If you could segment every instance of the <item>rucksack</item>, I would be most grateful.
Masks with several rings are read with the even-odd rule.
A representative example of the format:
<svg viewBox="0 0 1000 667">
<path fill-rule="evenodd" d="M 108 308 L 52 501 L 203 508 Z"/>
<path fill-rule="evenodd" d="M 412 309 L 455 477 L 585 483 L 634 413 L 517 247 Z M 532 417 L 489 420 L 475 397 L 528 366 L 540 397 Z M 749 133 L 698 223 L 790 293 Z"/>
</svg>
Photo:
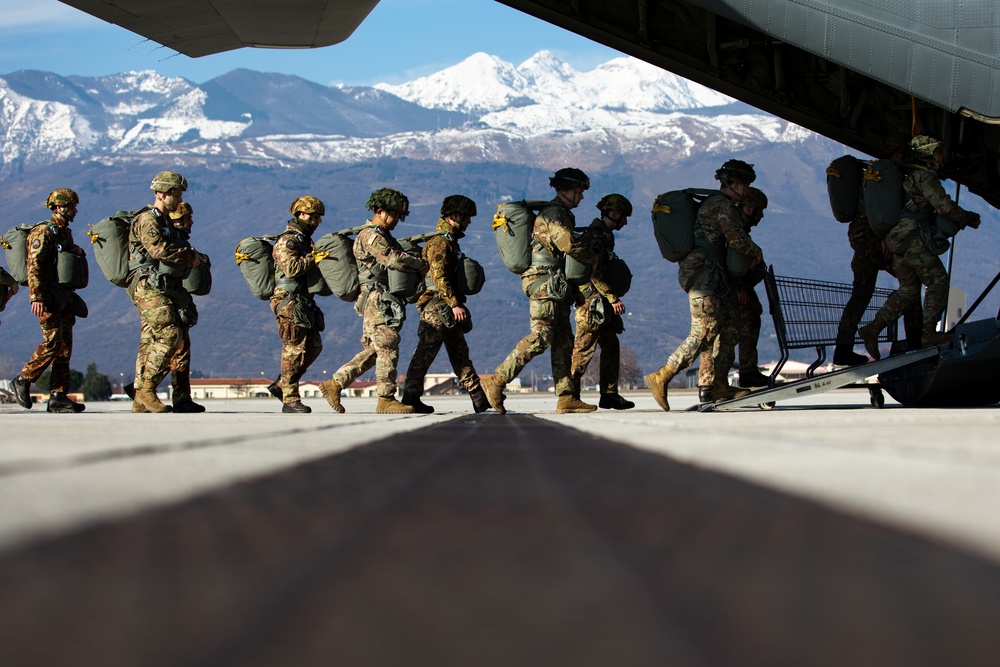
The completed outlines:
<svg viewBox="0 0 1000 667">
<path fill-rule="evenodd" d="M 272 254 L 274 242 L 280 235 L 272 235 L 247 237 L 240 241 L 235 250 L 235 260 L 252 294 L 260 300 L 269 300 L 275 289 L 275 267 Z"/>
<path fill-rule="evenodd" d="M 719 192 L 718 190 L 688 188 L 686 189 L 666 192 L 656 197 L 651 213 L 654 235 L 663 258 L 671 262 L 679 262 L 694 248 L 694 230 L 698 210 L 702 202 L 708 197 Z"/>
<path fill-rule="evenodd" d="M 32 229 L 38 225 L 48 222 L 42 221 L 37 223 L 25 223 L 12 228 L 1 237 L 6 259 L 10 274 L 21 286 L 27 286 L 27 238 Z"/>
<path fill-rule="evenodd" d="M 389 269 L 387 275 L 389 293 L 403 299 L 409 303 L 415 303 L 426 290 L 426 282 L 422 273 L 418 272 L 407 272 Z M 424 234 L 401 238 L 398 242 L 405 252 L 417 257 L 421 257 L 421 248 L 420 244 L 435 236 L 443 235 L 443 232 L 436 231 Z"/>
<path fill-rule="evenodd" d="M 840 222 L 847 223 L 851 222 L 857 215 L 860 192 L 862 186 L 865 169 L 865 162 L 850 155 L 845 155 L 832 161 L 826 170 L 828 195 L 831 208 L 834 218 Z"/>
<path fill-rule="evenodd" d="M 356 259 L 353 253 L 353 241 L 349 236 L 360 231 L 364 225 L 321 236 L 315 243 L 316 251 L 329 253 L 329 256 L 323 259 L 317 264 L 320 275 L 329 290 L 328 294 L 332 294 L 345 301 L 351 302 L 355 301 L 360 293 L 360 282 Z"/>
<path fill-rule="evenodd" d="M 88 235 L 91 240 L 96 261 L 106 279 L 114 285 L 120 287 L 127 287 L 127 277 L 129 273 L 129 249 L 128 245 L 130 225 L 133 218 L 148 207 L 132 211 L 121 210 L 89 227 Z"/>
<path fill-rule="evenodd" d="M 883 239 L 899 221 L 903 205 L 903 171 L 899 164 L 890 159 L 882 159 L 870 162 L 863 176 L 863 189 L 865 209 L 871 229 L 877 239 Z"/>
<path fill-rule="evenodd" d="M 533 236 L 533 225 L 539 210 L 553 203 L 549 200 L 521 200 L 499 204 L 492 225 L 496 242 L 503 262 L 508 270 L 519 275 L 525 272 L 531 265 L 531 243 Z"/>
</svg>

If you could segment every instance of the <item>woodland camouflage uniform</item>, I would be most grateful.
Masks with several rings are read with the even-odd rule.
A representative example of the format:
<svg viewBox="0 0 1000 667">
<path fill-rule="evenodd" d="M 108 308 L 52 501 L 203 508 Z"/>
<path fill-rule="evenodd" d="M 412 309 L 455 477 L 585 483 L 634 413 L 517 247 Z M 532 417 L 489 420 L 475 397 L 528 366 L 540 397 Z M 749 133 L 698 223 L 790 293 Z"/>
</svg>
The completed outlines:
<svg viewBox="0 0 1000 667">
<path fill-rule="evenodd" d="M 403 396 L 418 398 L 423 395 L 423 384 L 429 368 L 444 343 L 452 367 L 461 385 L 473 397 L 481 393 L 480 379 L 471 360 L 468 345 L 465 339 L 466 327 L 455 321 L 452 309 L 466 304 L 466 296 L 456 289 L 454 279 L 455 273 L 459 268 L 460 248 L 455 228 L 445 218 L 440 218 L 434 230 L 443 234 L 431 238 L 423 245 L 422 256 L 428 265 L 427 284 L 435 287 L 422 293 L 416 304 L 420 317 L 417 331 L 418 343 L 407 370 Z"/>
</svg>

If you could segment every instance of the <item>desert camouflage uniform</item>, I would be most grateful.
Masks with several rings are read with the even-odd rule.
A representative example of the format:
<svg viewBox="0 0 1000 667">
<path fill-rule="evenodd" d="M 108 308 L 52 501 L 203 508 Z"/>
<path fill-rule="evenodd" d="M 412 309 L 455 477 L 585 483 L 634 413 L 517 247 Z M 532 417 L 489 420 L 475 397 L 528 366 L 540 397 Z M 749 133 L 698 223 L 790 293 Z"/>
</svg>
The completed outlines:
<svg viewBox="0 0 1000 667">
<path fill-rule="evenodd" d="M 624 329 L 621 316 L 613 312 L 611 305 L 621 300 L 604 279 L 604 271 L 608 260 L 614 252 L 615 238 L 613 231 L 607 227 L 601 218 L 594 220 L 581 236 L 580 244 L 591 251 L 597 258 L 598 264 L 589 282 L 578 288 L 584 303 L 577 305 L 575 314 L 576 330 L 572 355 L 571 370 L 572 376 L 577 382 L 584 375 L 599 345 L 601 349 L 599 376 L 599 389 L 601 394 L 617 394 L 620 368 L 620 345 L 618 336 Z"/>
<path fill-rule="evenodd" d="M 395 396 L 400 337 L 399 332 L 405 318 L 405 302 L 387 292 L 387 269 L 393 269 L 408 272 L 420 272 L 424 265 L 423 260 L 406 253 L 388 230 L 379 227 L 368 221 L 369 225 L 358 234 L 353 247 L 353 251 L 358 264 L 362 288 L 355 306 L 356 312 L 363 317 L 362 350 L 336 372 L 332 378 L 342 387 L 347 387 L 358 377 L 375 366 L 376 390 L 379 397 L 390 398 Z"/>
<path fill-rule="evenodd" d="M 178 266 L 190 266 L 197 258 L 197 251 L 174 234 L 168 218 L 157 209 L 151 207 L 135 217 L 130 227 L 129 242 L 132 261 L 145 256 L 147 263 L 130 271 L 128 292 L 139 311 L 141 319 L 140 344 L 136 362 L 134 386 L 137 391 L 149 383 L 153 392 L 170 370 L 170 363 L 185 337 L 186 325 L 190 312 L 181 313 L 192 305 L 191 297 L 180 287 L 181 280 L 164 276 L 148 268 L 157 262 Z"/>
<path fill-rule="evenodd" d="M 947 305 L 949 282 L 947 273 L 939 257 L 926 246 L 920 234 L 918 220 L 925 219 L 932 225 L 935 211 L 956 222 L 964 229 L 970 214 L 956 204 L 944 190 L 935 172 L 918 167 L 905 176 L 903 183 L 904 194 L 912 204 L 912 208 L 905 208 L 898 224 L 891 229 L 885 240 L 892 254 L 892 267 L 900 285 L 891 295 L 876 317 L 884 321 L 895 321 L 906 308 L 919 303 L 921 282 L 926 288 L 923 309 L 923 331 L 933 330 Z"/>
<path fill-rule="evenodd" d="M 747 256 L 761 255 L 760 249 L 743 230 L 738 206 L 721 192 L 707 198 L 699 208 L 695 228 L 695 247 L 679 264 L 678 279 L 681 286 L 688 294 L 692 321 L 691 329 L 687 337 L 668 359 L 667 364 L 680 371 L 686 368 L 703 352 L 711 351 L 714 363 L 702 363 L 699 372 L 698 386 L 713 386 L 717 372 L 726 375 L 735 357 L 736 330 L 728 313 L 729 284 L 725 268 L 725 255 L 727 246 Z"/>
<path fill-rule="evenodd" d="M 306 274 L 315 264 L 311 234 L 293 219 L 289 221 L 285 231 L 275 242 L 272 250 L 275 266 L 275 290 L 270 299 L 270 306 L 276 317 L 277 328 L 282 345 L 280 374 L 277 383 L 282 392 L 282 400 L 284 404 L 300 402 L 299 382 L 301 378 L 322 351 L 321 333 L 325 327 L 325 320 L 313 297 L 308 292 L 305 280 Z"/>
<path fill-rule="evenodd" d="M 885 271 L 894 276 L 896 275 L 891 265 L 891 260 L 884 256 L 881 243 L 875 236 L 865 213 L 860 213 L 848 225 L 848 239 L 853 252 L 851 267 L 853 275 L 851 295 L 844 309 L 838 328 L 836 345 L 854 346 L 857 330 L 876 288 L 879 270 Z M 922 315 L 919 299 L 902 310 L 907 341 L 916 341 L 918 348 L 922 326 Z M 863 202 L 858 205 L 863 209 Z"/>
<path fill-rule="evenodd" d="M 60 228 L 53 222 L 44 222 L 35 226 L 27 235 L 27 285 L 30 302 L 42 302 L 46 310 L 38 317 L 43 339 L 21 371 L 20 377 L 32 383 L 51 365 L 50 392 L 69 392 L 70 365 L 73 343 L 72 331 L 76 318 L 70 306 L 73 292 L 59 285 L 56 270 L 57 253 L 61 251 L 76 252 L 80 249 L 74 242 L 69 228 Z"/>
<path fill-rule="evenodd" d="M 569 255 L 583 264 L 592 265 L 596 259 L 592 252 L 573 238 L 572 232 L 575 226 L 575 219 L 570 209 L 554 199 L 550 204 L 541 209 L 534 223 L 533 238 L 540 248 L 535 247 L 532 256 L 532 265 L 522 275 L 522 289 L 529 298 L 530 333 L 520 341 L 495 371 L 498 380 L 506 385 L 516 378 L 529 361 L 551 346 L 551 367 L 557 396 L 573 396 L 574 389 L 570 374 L 573 343 L 573 334 L 569 319 L 570 304 L 575 302 L 578 292 L 567 285 L 563 267 L 565 255 Z"/>
<path fill-rule="evenodd" d="M 424 245 L 422 256 L 428 264 L 427 282 L 435 287 L 424 292 L 415 304 L 421 316 L 417 331 L 418 343 L 410 362 L 406 375 L 404 394 L 419 398 L 423 393 L 423 384 L 428 370 L 443 343 L 454 371 L 461 385 L 471 394 L 480 388 L 480 379 L 470 358 L 469 351 L 462 325 L 454 321 L 451 309 L 465 304 L 466 297 L 455 289 L 453 282 L 458 267 L 460 248 L 452 225 L 442 218 L 437 223 L 436 230 L 446 234 L 431 238 Z"/>
</svg>

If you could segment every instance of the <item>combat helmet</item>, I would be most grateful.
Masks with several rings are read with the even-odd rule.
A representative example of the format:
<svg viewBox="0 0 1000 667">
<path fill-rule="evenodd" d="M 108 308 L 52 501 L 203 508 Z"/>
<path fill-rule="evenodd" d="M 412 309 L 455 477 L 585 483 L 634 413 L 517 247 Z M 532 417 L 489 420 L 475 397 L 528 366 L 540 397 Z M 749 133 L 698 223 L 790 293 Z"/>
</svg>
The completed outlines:
<svg viewBox="0 0 1000 667">
<path fill-rule="evenodd" d="M 750 187 L 746 195 L 742 198 L 741 205 L 760 210 L 766 209 L 768 205 L 768 200 L 766 194 L 758 188 Z"/>
<path fill-rule="evenodd" d="M 909 149 L 912 157 L 919 160 L 927 160 L 931 158 L 937 148 L 941 147 L 942 143 L 939 139 L 926 135 L 917 135 L 910 140 L 909 145 Z"/>
<path fill-rule="evenodd" d="M 582 170 L 570 167 L 557 170 L 553 176 L 549 179 L 550 186 L 559 192 L 580 186 L 584 191 L 590 188 L 590 179 Z"/>
<path fill-rule="evenodd" d="M 471 217 L 477 215 L 477 210 L 475 202 L 469 198 L 458 194 L 448 196 L 443 200 L 440 212 L 441 217 L 447 217 L 451 215 L 456 214 L 463 216 L 467 215 Z"/>
<path fill-rule="evenodd" d="M 170 219 L 175 220 L 188 216 L 193 215 L 193 210 L 191 206 L 188 202 L 182 202 L 175 211 L 170 212 L 169 215 Z"/>
<path fill-rule="evenodd" d="M 300 196 L 292 202 L 289 212 L 296 216 L 298 213 L 315 214 L 322 216 L 325 215 L 325 207 L 322 201 L 315 197 L 311 196 Z"/>
<path fill-rule="evenodd" d="M 166 192 L 175 188 L 186 191 L 188 186 L 185 178 L 176 172 L 170 171 L 160 171 L 152 180 L 150 187 L 154 192 Z"/>
<path fill-rule="evenodd" d="M 380 209 L 387 211 L 393 211 L 398 213 L 400 221 L 404 220 L 408 212 L 409 204 L 408 199 L 404 194 L 396 190 L 389 188 L 382 188 L 371 193 L 365 208 L 374 212 Z"/>
<path fill-rule="evenodd" d="M 715 173 L 715 179 L 726 185 L 736 181 L 750 185 L 756 178 L 756 174 L 754 170 L 754 165 L 735 159 L 730 159 L 723 164 Z"/>
<path fill-rule="evenodd" d="M 632 216 L 633 208 L 631 202 L 624 196 L 616 193 L 612 193 L 605 196 L 597 203 L 596 207 L 603 213 L 610 210 L 616 210 L 626 217 Z"/>
<path fill-rule="evenodd" d="M 51 210 L 59 206 L 63 206 L 79 204 L 79 199 L 77 194 L 72 189 L 64 188 L 59 188 L 54 190 L 48 195 L 45 206 Z"/>
</svg>

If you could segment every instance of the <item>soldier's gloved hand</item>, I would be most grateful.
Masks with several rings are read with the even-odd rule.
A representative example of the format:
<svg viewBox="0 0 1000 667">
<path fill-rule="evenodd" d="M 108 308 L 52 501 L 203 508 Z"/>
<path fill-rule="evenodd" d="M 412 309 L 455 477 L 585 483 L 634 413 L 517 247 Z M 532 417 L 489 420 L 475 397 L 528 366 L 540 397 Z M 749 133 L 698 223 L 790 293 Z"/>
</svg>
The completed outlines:
<svg viewBox="0 0 1000 667">
<path fill-rule="evenodd" d="M 317 263 L 329 257 L 330 253 L 323 251 L 318 251 L 314 250 L 312 254 L 314 259 Z"/>
<path fill-rule="evenodd" d="M 966 225 L 975 229 L 978 229 L 981 223 L 981 218 L 979 214 L 972 212 L 968 212 L 966 218 Z"/>
</svg>

